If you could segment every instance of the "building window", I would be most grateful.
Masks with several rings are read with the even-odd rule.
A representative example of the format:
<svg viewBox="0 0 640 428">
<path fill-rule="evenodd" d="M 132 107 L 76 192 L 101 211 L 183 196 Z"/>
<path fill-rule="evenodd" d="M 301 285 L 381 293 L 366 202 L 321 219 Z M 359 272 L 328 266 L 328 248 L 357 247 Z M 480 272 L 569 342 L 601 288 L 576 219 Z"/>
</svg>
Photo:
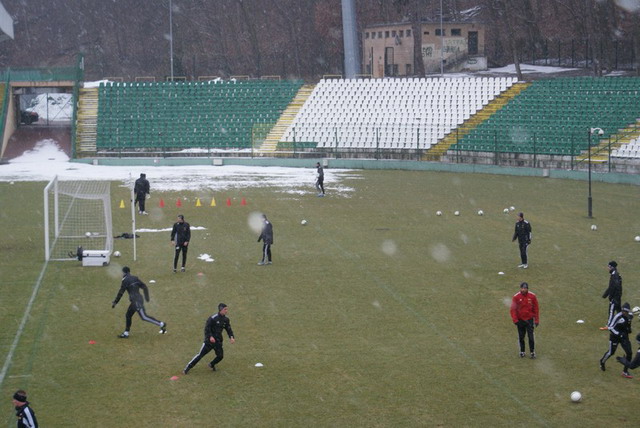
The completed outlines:
<svg viewBox="0 0 640 428">
<path fill-rule="evenodd" d="M 394 29 L 392 32 L 392 37 L 396 37 L 397 33 Z"/>
<path fill-rule="evenodd" d="M 365 32 L 365 39 L 369 39 L 369 32 Z"/>
<path fill-rule="evenodd" d="M 410 64 L 406 64 L 405 66 L 406 72 L 405 74 L 407 75 L 411 75 L 412 73 L 412 65 Z"/>
<path fill-rule="evenodd" d="M 406 37 L 411 37 L 411 31 L 412 30 L 408 29 L 406 31 Z"/>
<path fill-rule="evenodd" d="M 446 36 L 446 30 L 444 29 L 439 29 L 439 28 L 435 30 L 435 35 L 438 36 Z"/>
<path fill-rule="evenodd" d="M 404 30 L 399 30 L 399 37 L 402 37 L 400 38 L 404 37 Z"/>
<path fill-rule="evenodd" d="M 382 38 L 382 31 L 379 31 L 378 34 L 378 38 Z"/>
<path fill-rule="evenodd" d="M 376 32 L 372 32 L 371 34 L 371 38 L 374 39 L 376 38 Z"/>
<path fill-rule="evenodd" d="M 398 74 L 398 64 L 393 64 L 393 76 L 397 76 Z"/>
<path fill-rule="evenodd" d="M 385 31 L 385 38 L 389 38 L 389 31 Z"/>
<path fill-rule="evenodd" d="M 461 29 L 451 29 L 451 36 L 461 36 Z"/>
</svg>

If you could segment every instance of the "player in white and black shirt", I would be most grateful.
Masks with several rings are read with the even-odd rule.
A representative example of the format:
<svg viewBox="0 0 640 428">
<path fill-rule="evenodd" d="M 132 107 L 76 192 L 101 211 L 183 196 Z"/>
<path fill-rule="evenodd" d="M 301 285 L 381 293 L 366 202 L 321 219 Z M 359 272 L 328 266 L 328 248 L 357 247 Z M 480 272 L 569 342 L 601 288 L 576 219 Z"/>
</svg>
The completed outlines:
<svg viewBox="0 0 640 428">
<path fill-rule="evenodd" d="M 27 393 L 23 390 L 18 390 L 13 396 L 13 403 L 15 407 L 17 420 L 17 428 L 37 428 L 38 424 L 35 412 L 31 409 L 30 404 L 27 400 Z"/>
<path fill-rule="evenodd" d="M 185 375 L 207 354 L 212 350 L 215 350 L 216 358 L 207 365 L 214 371 L 216 371 L 216 365 L 224 358 L 223 343 L 223 329 L 227 334 L 231 344 L 235 343 L 235 339 L 234 334 L 230 325 L 230 319 L 226 316 L 228 309 L 227 304 L 221 303 L 218 306 L 218 312 L 207 319 L 204 330 L 204 340 L 199 352 L 192 359 L 186 366 L 183 371 Z"/>
<path fill-rule="evenodd" d="M 622 311 L 614 316 L 611 322 L 607 327 L 610 333 L 609 346 L 607 350 L 600 361 L 600 367 L 602 371 L 606 371 L 605 364 L 606 362 L 611 355 L 615 354 L 618 345 L 621 345 L 625 352 L 626 360 L 631 360 L 632 356 L 632 351 L 631 344 L 628 337 L 631 332 L 631 324 L 633 317 L 629 303 L 625 303 L 622 307 Z M 625 377 L 631 377 L 625 370 L 622 375 Z"/>
</svg>

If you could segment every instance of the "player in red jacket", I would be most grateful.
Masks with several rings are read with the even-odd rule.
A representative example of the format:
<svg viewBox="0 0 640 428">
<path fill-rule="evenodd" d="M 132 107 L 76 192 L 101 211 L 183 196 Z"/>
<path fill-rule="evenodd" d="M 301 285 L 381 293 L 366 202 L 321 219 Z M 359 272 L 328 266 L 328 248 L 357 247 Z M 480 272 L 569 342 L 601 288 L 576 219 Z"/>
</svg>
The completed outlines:
<svg viewBox="0 0 640 428">
<path fill-rule="evenodd" d="M 513 323 L 517 326 L 519 339 L 520 353 L 520 357 L 524 359 L 525 353 L 525 343 L 524 341 L 525 333 L 528 337 L 531 359 L 536 359 L 534 331 L 534 325 L 536 328 L 539 324 L 539 310 L 538 301 L 536 295 L 528 290 L 528 283 L 522 282 L 520 286 L 520 291 L 513 296 L 511 306 L 510 312 Z"/>
</svg>

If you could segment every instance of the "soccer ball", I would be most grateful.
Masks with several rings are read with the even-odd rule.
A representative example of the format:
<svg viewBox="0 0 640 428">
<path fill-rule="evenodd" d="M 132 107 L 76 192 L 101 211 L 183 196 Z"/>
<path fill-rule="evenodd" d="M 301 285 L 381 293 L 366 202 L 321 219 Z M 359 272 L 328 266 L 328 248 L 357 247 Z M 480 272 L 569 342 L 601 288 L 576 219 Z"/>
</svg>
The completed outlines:
<svg viewBox="0 0 640 428">
<path fill-rule="evenodd" d="M 514 211 L 515 209 L 514 205 L 513 207 L 512 205 L 509 209 L 510 211 Z"/>
<path fill-rule="evenodd" d="M 92 233 L 90 232 L 86 232 L 85 235 L 87 237 L 91 237 L 92 235 Z"/>
<path fill-rule="evenodd" d="M 633 239 L 637 242 L 640 242 L 640 236 L 637 236 Z"/>
<path fill-rule="evenodd" d="M 581 401 L 582 397 L 581 393 L 577 391 L 575 391 L 571 393 L 571 399 L 573 402 L 577 402 Z"/>
<path fill-rule="evenodd" d="M 506 208 L 502 211 L 506 214 L 507 213 L 509 213 L 509 209 L 507 208 Z"/>
<path fill-rule="evenodd" d="M 636 314 L 640 313 L 640 306 L 635 306 L 632 310 L 634 314 Z"/>
<path fill-rule="evenodd" d="M 483 210 L 479 210 L 477 214 L 480 216 L 483 216 L 484 213 Z"/>
<path fill-rule="evenodd" d="M 304 218 L 301 222 L 301 226 L 302 224 L 303 226 L 307 224 L 307 222 Z"/>
<path fill-rule="evenodd" d="M 593 224 L 595 225 L 591 225 L 591 229 L 592 231 L 596 231 L 597 229 L 597 225 Z"/>
<path fill-rule="evenodd" d="M 437 216 L 441 216 L 442 215 L 442 211 L 437 211 L 436 214 Z"/>
<path fill-rule="evenodd" d="M 455 211 L 454 214 L 455 216 L 459 216 L 460 214 L 460 212 L 459 211 Z"/>
<path fill-rule="evenodd" d="M 118 251 L 114 251 L 113 254 L 114 257 L 120 257 L 121 255 L 122 254 Z"/>
</svg>

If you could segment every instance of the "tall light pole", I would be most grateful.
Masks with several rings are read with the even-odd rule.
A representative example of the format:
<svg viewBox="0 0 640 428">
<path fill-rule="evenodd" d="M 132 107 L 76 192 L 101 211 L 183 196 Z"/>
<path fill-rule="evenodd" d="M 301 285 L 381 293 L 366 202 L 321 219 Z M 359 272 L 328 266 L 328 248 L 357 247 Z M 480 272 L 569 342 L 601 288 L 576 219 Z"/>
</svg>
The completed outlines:
<svg viewBox="0 0 640 428">
<path fill-rule="evenodd" d="M 440 0 L 440 20 L 441 52 L 441 62 L 440 60 L 441 76 L 445 75 L 444 74 L 444 42 L 443 21 L 443 0 Z"/>
<path fill-rule="evenodd" d="M 173 34 L 172 27 L 173 29 L 172 22 L 172 0 L 169 0 L 169 22 L 170 30 L 169 34 L 170 48 L 170 66 L 171 70 L 170 71 L 171 80 L 173 83 L 174 77 L 174 62 L 173 57 L 174 59 L 173 50 Z"/>
<path fill-rule="evenodd" d="M 588 191 L 588 217 L 592 219 L 592 194 L 591 165 L 591 135 L 597 132 L 598 135 L 601 136 L 605 133 L 601 128 L 590 128 L 588 131 Z"/>
</svg>

